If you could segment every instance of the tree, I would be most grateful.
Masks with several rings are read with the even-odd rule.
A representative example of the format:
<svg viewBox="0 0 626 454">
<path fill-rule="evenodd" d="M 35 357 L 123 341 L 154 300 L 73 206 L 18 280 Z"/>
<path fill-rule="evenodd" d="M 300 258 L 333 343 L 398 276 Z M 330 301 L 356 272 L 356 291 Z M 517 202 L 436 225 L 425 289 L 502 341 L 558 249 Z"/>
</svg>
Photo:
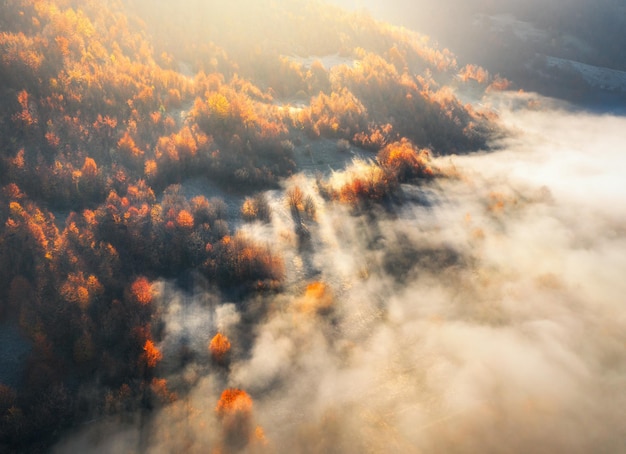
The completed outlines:
<svg viewBox="0 0 626 454">
<path fill-rule="evenodd" d="M 244 448 L 254 437 L 253 419 L 252 414 L 253 402 L 250 396 L 245 391 L 235 388 L 231 388 L 223 391 L 215 409 L 222 426 L 222 433 L 223 443 L 228 449 L 237 450 Z"/>
<path fill-rule="evenodd" d="M 417 150 L 408 139 L 403 138 L 401 141 L 392 143 L 379 152 L 377 158 L 382 167 L 391 173 L 398 181 L 403 182 L 416 178 L 429 178 L 434 176 L 434 172 L 429 163 L 430 157 L 430 153 L 427 149 Z"/>
<path fill-rule="evenodd" d="M 155 345 L 152 340 L 148 339 L 145 343 L 143 349 L 143 353 L 140 358 L 140 363 L 144 365 L 148 368 L 154 368 L 161 360 L 163 356 L 161 352 Z"/>
<path fill-rule="evenodd" d="M 180 211 L 176 217 L 176 223 L 178 227 L 185 230 L 189 230 L 193 229 L 194 225 L 194 218 L 192 214 L 184 209 Z"/>
<path fill-rule="evenodd" d="M 152 287 L 150 281 L 145 277 L 141 276 L 134 280 L 130 288 L 130 293 L 132 300 L 140 305 L 144 306 L 149 304 L 152 302 L 153 296 Z"/>
<path fill-rule="evenodd" d="M 247 197 L 244 201 L 241 208 L 241 213 L 244 220 L 248 222 L 251 222 L 255 220 L 259 220 L 266 223 L 270 221 L 271 217 L 271 209 L 267 200 L 263 194 L 259 194 L 254 197 Z"/>
<path fill-rule="evenodd" d="M 211 340 L 209 344 L 209 350 L 214 361 L 220 364 L 225 363 L 228 357 L 231 348 L 231 344 L 228 338 L 224 335 L 218 332 Z"/>
</svg>

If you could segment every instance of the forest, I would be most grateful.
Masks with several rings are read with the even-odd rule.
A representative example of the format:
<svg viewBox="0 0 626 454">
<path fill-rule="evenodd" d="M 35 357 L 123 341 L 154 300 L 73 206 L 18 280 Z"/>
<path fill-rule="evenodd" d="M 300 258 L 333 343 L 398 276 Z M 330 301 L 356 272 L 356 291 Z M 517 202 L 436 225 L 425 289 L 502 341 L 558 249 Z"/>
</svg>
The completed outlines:
<svg viewBox="0 0 626 454">
<path fill-rule="evenodd" d="M 451 51 L 435 47 L 427 37 L 316 1 L 177 2 L 65 0 L 5 0 L 0 5 L 0 326 L 3 338 L 0 385 L 0 452 L 45 452 L 73 427 L 113 416 L 147 414 L 186 396 L 186 386 L 168 381 L 159 364 L 169 360 L 159 346 L 164 334 L 164 302 L 157 283 L 167 280 L 183 291 L 198 285 L 260 315 L 267 309 L 257 303 L 286 291 L 286 267 L 290 266 L 273 246 L 246 235 L 243 225 L 269 223 L 272 213 L 263 191 L 282 189 L 285 180 L 297 174 L 303 152 L 313 160 L 318 144 L 333 143 L 338 157 L 356 149 L 368 159 L 340 178 L 319 172 L 316 188 L 328 203 L 344 205 L 355 214 L 402 204 L 404 185 L 420 185 L 435 179 L 456 178 L 450 171 L 431 164 L 431 157 L 485 150 L 503 131 L 495 114 L 460 101 L 453 88 L 462 85 L 479 92 L 507 88 L 508 82 L 472 65 L 460 69 Z M 223 427 L 223 444 L 239 450 L 243 432 L 262 440 L 262 428 L 247 428 L 251 398 L 244 390 L 226 389 L 215 410 Z M 316 201 L 297 185 L 284 194 L 284 204 L 293 218 L 292 233 L 303 248 L 316 217 Z M 203 355 L 178 354 L 176 369 L 195 363 L 227 371 L 232 339 L 214 331 Z M 329 289 L 322 283 L 312 283 L 305 292 L 321 314 L 330 303 Z M 215 187 L 223 197 L 189 193 L 186 183 L 200 180 Z M 323 56 L 333 55 L 343 63 L 325 66 Z"/>
</svg>

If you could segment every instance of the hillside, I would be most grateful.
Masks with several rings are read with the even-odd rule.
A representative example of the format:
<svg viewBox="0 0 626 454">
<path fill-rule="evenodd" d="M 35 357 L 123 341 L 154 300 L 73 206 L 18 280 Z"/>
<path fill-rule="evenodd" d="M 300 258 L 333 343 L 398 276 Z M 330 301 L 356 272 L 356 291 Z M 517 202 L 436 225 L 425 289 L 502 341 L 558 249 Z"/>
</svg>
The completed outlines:
<svg viewBox="0 0 626 454">
<path fill-rule="evenodd" d="M 622 44 L 626 39 L 626 7 L 618 0 L 603 0 L 591 3 L 583 0 L 520 1 L 514 0 L 491 1 L 485 0 L 445 0 L 438 2 L 416 2 L 364 0 L 336 0 L 336 3 L 351 7 L 367 7 L 378 17 L 431 35 L 432 39 L 454 50 L 459 62 L 479 64 L 493 74 L 499 74 L 515 82 L 518 88 L 560 98 L 587 108 L 602 111 L 620 110 L 626 100 L 623 87 L 617 88 L 612 84 L 598 84 L 576 68 L 548 63 L 543 56 L 585 64 L 593 72 L 604 72 L 603 77 L 613 78 L 611 70 L 626 71 L 626 54 Z"/>
<path fill-rule="evenodd" d="M 454 54 L 431 46 L 426 37 L 318 2 L 237 2 L 217 6 L 190 0 L 182 4 L 134 1 L 10 0 L 0 4 L 0 232 L 0 336 L 9 347 L 0 358 L 4 383 L 0 384 L 0 451 L 46 451 L 66 429 L 107 417 L 149 413 L 185 396 L 188 391 L 180 382 L 167 383 L 165 374 L 184 369 L 187 363 L 210 364 L 208 349 L 202 357 L 162 351 L 168 305 L 158 288 L 164 280 L 187 292 L 200 286 L 244 309 L 302 283 L 286 281 L 285 258 L 272 246 L 243 233 L 246 222 L 268 223 L 271 213 L 264 190 L 283 188 L 285 179 L 303 171 L 318 175 L 318 191 L 328 202 L 360 210 L 402 203 L 402 184 L 418 185 L 444 175 L 430 164 L 430 156 L 472 152 L 483 148 L 502 131 L 494 114 L 461 104 L 448 84 L 460 84 Z M 294 225 L 289 229 L 301 248 L 306 246 L 316 216 L 314 199 L 297 186 L 282 196 Z M 364 161 L 339 180 L 330 170 L 343 171 L 356 155 Z M 214 367 L 221 367 L 220 353 L 213 353 Z M 480 80 L 480 91 L 492 81 Z"/>
<path fill-rule="evenodd" d="M 588 4 L 580 0 L 407 2 L 432 37 L 384 22 L 384 12 L 349 11 L 317 0 L 154 1 L 142 0 L 5 0 L 0 11 L 0 453 L 342 453 L 529 453 L 540 448 L 549 453 L 624 452 L 626 360 L 623 296 L 626 292 L 625 118 L 606 113 L 598 115 L 527 90 L 535 82 L 543 88 L 619 104 L 624 73 L 620 46 L 593 32 L 602 24 L 619 43 L 619 15 L 603 15 L 617 0 Z M 434 32 L 448 30 L 445 42 Z"/>
</svg>

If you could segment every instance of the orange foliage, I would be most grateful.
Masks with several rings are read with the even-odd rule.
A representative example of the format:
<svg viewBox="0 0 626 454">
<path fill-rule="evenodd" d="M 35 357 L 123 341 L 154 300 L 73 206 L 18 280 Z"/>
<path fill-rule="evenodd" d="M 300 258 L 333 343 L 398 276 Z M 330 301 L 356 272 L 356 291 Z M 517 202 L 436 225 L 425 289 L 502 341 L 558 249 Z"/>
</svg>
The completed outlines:
<svg viewBox="0 0 626 454">
<path fill-rule="evenodd" d="M 255 220 L 259 220 L 265 222 L 269 222 L 271 217 L 271 209 L 266 198 L 261 194 L 260 194 L 252 198 L 248 196 L 244 201 L 241 208 L 241 214 L 243 219 L 250 222 Z"/>
<path fill-rule="evenodd" d="M 136 401 L 134 393 L 151 393 L 155 401 L 166 402 L 173 398 L 164 379 L 151 379 L 150 371 L 164 358 L 151 336 L 151 322 L 161 327 L 150 280 L 137 274 L 174 278 L 180 269 L 201 269 L 209 280 L 228 289 L 257 291 L 277 288 L 284 277 L 284 263 L 271 247 L 229 232 L 225 203 L 200 197 L 188 201 L 182 193 L 162 189 L 199 174 L 233 189 L 242 181 L 242 191 L 275 182 L 295 169 L 296 148 L 285 139 L 292 138 L 299 150 L 301 131 L 332 136 L 369 149 L 380 150 L 404 134 L 421 145 L 451 133 L 450 144 L 461 139 L 452 132 L 467 125 L 466 113 L 449 91 L 433 94 L 434 80 L 413 63 L 418 54 L 434 68 L 455 68 L 451 54 L 428 48 L 424 39 L 368 22 L 337 22 L 322 28 L 331 12 L 318 20 L 293 11 L 293 17 L 278 22 L 306 30 L 307 42 L 284 43 L 287 56 L 289 45 L 311 55 L 326 55 L 342 47 L 351 56 L 355 63 L 327 71 L 318 60 L 306 71 L 305 66 L 262 46 L 239 51 L 222 48 L 222 29 L 241 42 L 241 29 L 258 29 L 216 20 L 207 37 L 206 20 L 183 21 L 185 25 L 201 27 L 201 36 L 220 44 L 202 42 L 183 29 L 184 49 L 160 48 L 158 42 L 178 42 L 175 26 L 150 33 L 115 2 L 60 0 L 13 0 L 3 3 L 0 36 L 0 72 L 7 98 L 0 115 L 3 132 L 2 193 L 0 202 L 0 302 L 16 315 L 38 353 L 29 362 L 39 362 L 38 356 L 60 360 L 69 367 L 58 375 L 88 379 L 119 384 L 127 382 L 105 405 L 119 412 Z M 392 143 L 379 157 L 379 165 L 370 164 L 339 180 L 330 196 L 348 202 L 384 198 L 399 180 L 429 173 L 426 152 Z M 216 409 L 226 442 L 238 447 L 236 440 L 264 440 L 263 430 L 251 422 L 252 400 L 243 390 L 224 390 Z M 333 309 L 334 300 L 330 287 L 321 282 L 312 282 L 295 303 L 313 314 Z M 287 196 L 298 220 L 315 220 L 315 200 L 295 186 Z M 259 196 L 244 201 L 241 212 L 245 219 L 269 220 L 269 204 Z M 35 413 L 35 436 L 12 424 L 0 431 L 29 439 L 51 439 L 45 429 L 60 425 L 41 422 Z M 232 347 L 229 338 L 218 332 L 207 347 L 215 362 L 226 360 Z M 272 100 L 274 92 L 284 100 L 303 101 L 313 95 L 309 108 L 284 109 Z M 492 211 L 500 210 L 506 201 L 493 197 Z M 184 61 L 199 74 L 194 77 L 178 64 Z M 168 68 L 155 62 L 152 43 Z M 67 388 L 72 403 L 81 385 Z M 2 410 L 7 391 L 0 386 L 0 418 Z M 29 405 L 24 422 L 41 408 Z M 50 211 L 70 215 L 56 223 Z M 280 27 L 263 27 L 272 38 Z M 66 222 L 62 237 L 55 225 Z M 25 393 L 18 401 L 30 402 L 32 397 Z M 79 422 L 82 411 L 69 417 Z M 255 66 L 258 60 L 268 61 L 267 66 Z M 306 7 L 314 14 L 319 6 Z"/>
<path fill-rule="evenodd" d="M 156 347 L 152 341 L 148 339 L 145 343 L 143 349 L 144 353 L 142 355 L 141 360 L 146 366 L 153 369 L 162 358 L 162 354 L 160 350 Z"/>
<path fill-rule="evenodd" d="M 370 164 L 363 168 L 359 169 L 355 172 L 351 172 L 347 181 L 341 185 L 338 189 L 330 188 L 331 195 L 336 199 L 344 203 L 355 205 L 361 202 L 369 200 L 381 200 L 388 195 L 394 190 L 396 185 L 394 179 L 389 177 L 388 173 L 378 165 Z"/>
<path fill-rule="evenodd" d="M 224 335 L 220 333 L 217 333 L 210 342 L 209 347 L 210 352 L 214 360 L 219 363 L 223 362 L 226 358 L 231 348 L 231 344 L 228 338 Z"/>
<path fill-rule="evenodd" d="M 460 71 L 459 77 L 465 82 L 473 80 L 480 84 L 486 84 L 489 80 L 489 72 L 480 66 L 472 64 L 468 64 Z"/>
<path fill-rule="evenodd" d="M 116 128 L 117 124 L 117 119 L 106 115 L 104 117 L 100 114 L 98 114 L 97 118 L 93 125 L 97 130 L 103 130 L 108 133 Z"/>
<path fill-rule="evenodd" d="M 304 203 L 303 205 L 304 198 L 304 194 L 299 186 L 295 186 L 287 190 L 286 194 L 289 207 L 293 210 L 300 211 L 304 211 Z"/>
<path fill-rule="evenodd" d="M 172 136 L 174 141 L 174 143 L 180 157 L 193 157 L 196 153 L 198 149 L 198 144 L 195 137 L 190 128 L 186 126 L 178 133 Z"/>
<path fill-rule="evenodd" d="M 94 159 L 91 158 L 86 156 L 84 164 L 81 170 L 82 174 L 87 177 L 92 178 L 96 177 L 98 172 L 98 169 Z"/>
<path fill-rule="evenodd" d="M 132 297 L 135 301 L 141 305 L 146 305 L 152 302 L 153 295 L 152 290 L 151 284 L 147 278 L 143 277 L 138 277 L 131 285 L 131 293 Z"/>
<path fill-rule="evenodd" d="M 497 74 L 494 78 L 491 84 L 487 87 L 487 91 L 503 91 L 507 90 L 512 87 L 511 86 L 511 81 Z"/>
<path fill-rule="evenodd" d="M 21 107 L 21 112 L 14 117 L 20 121 L 26 126 L 32 126 L 38 122 L 36 115 L 36 109 L 34 103 L 30 100 L 30 96 L 26 90 L 23 90 L 18 93 L 18 101 Z"/>
<path fill-rule="evenodd" d="M 21 204 L 17 202 L 10 202 L 9 205 L 10 214 L 15 217 L 21 217 L 25 215 L 25 211 Z"/>
<path fill-rule="evenodd" d="M 317 281 L 307 285 L 305 296 L 308 298 L 321 299 L 327 292 L 327 285 L 321 282 Z"/>
<path fill-rule="evenodd" d="M 303 109 L 299 114 L 297 120 L 312 136 L 327 135 L 333 137 L 342 137 L 349 139 L 364 128 L 366 120 L 367 110 L 361 102 L 354 94 L 344 87 L 340 92 L 332 92 L 330 96 L 323 93 L 312 99 L 309 109 Z"/>
<path fill-rule="evenodd" d="M 7 66 L 22 66 L 28 69 L 30 73 L 35 73 L 40 69 L 44 59 L 39 43 L 37 39 L 26 35 L 22 32 L 17 33 L 0 33 L 0 62 Z"/>
<path fill-rule="evenodd" d="M 393 128 L 391 124 L 388 123 L 381 127 L 370 127 L 367 132 L 359 132 L 352 138 L 355 144 L 363 148 L 373 150 L 380 150 L 387 144 L 391 135 Z"/>
<path fill-rule="evenodd" d="M 81 309 L 86 310 L 93 300 L 96 297 L 102 294 L 104 290 L 103 286 L 96 277 L 92 275 L 87 278 L 86 279 L 83 272 L 69 274 L 66 281 L 60 286 L 60 295 L 67 301 L 78 305 Z"/>
<path fill-rule="evenodd" d="M 158 168 L 157 165 L 156 161 L 152 160 L 146 160 L 144 166 L 144 173 L 147 178 L 152 178 L 156 176 Z"/>
<path fill-rule="evenodd" d="M 253 285 L 259 289 L 264 288 L 274 288 L 278 286 L 284 275 L 284 265 L 280 257 L 273 255 L 267 247 L 262 247 L 238 234 L 234 236 L 224 236 L 216 246 L 217 260 L 220 266 L 218 271 L 224 283 L 246 286 Z"/>
<path fill-rule="evenodd" d="M 246 220 L 250 221 L 256 219 L 258 214 L 258 210 L 254 203 L 254 200 L 251 198 L 246 198 L 242 206 L 241 211 L 242 217 Z"/>
<path fill-rule="evenodd" d="M 305 312 L 311 312 L 326 313 L 331 309 L 334 303 L 332 292 L 328 286 L 322 282 L 316 281 L 307 285 L 305 293 L 299 304 L 300 308 Z"/>
<path fill-rule="evenodd" d="M 135 185 L 129 184 L 127 187 L 127 198 L 135 205 L 144 203 L 151 204 L 155 202 L 155 196 L 153 191 L 143 180 L 139 180 L 139 182 Z"/>
<path fill-rule="evenodd" d="M 186 210 L 181 210 L 178 214 L 176 218 L 176 223 L 180 228 L 187 229 L 192 229 L 194 226 L 194 218 L 192 214 Z"/>
<path fill-rule="evenodd" d="M 157 142 L 155 149 L 155 156 L 159 162 L 162 161 L 177 162 L 179 159 L 179 155 L 177 150 L 175 146 L 175 135 L 172 135 L 168 137 L 160 137 Z"/>
<path fill-rule="evenodd" d="M 222 393 L 215 410 L 220 420 L 222 427 L 222 443 L 228 452 L 238 452 L 243 449 L 246 445 L 252 441 L 256 441 L 255 436 L 255 429 L 253 424 L 252 411 L 253 402 L 249 395 L 244 391 L 239 389 L 226 389 Z"/>
<path fill-rule="evenodd" d="M 255 440 L 259 442 L 263 445 L 267 445 L 267 439 L 265 435 L 265 433 L 262 427 L 261 426 L 257 426 L 254 432 Z"/>
<path fill-rule="evenodd" d="M 76 289 L 76 297 L 80 306 L 82 307 L 86 307 L 89 302 L 89 292 L 86 287 L 80 286 Z"/>
<path fill-rule="evenodd" d="M 25 197 L 25 195 L 21 190 L 18 185 L 14 183 L 10 183 L 2 189 L 2 191 L 7 198 L 12 199 L 19 200 Z"/>
<path fill-rule="evenodd" d="M 162 403 L 169 403 L 174 402 L 177 398 L 176 393 L 171 392 L 167 387 L 167 379 L 161 379 L 154 377 L 150 384 L 150 389 L 154 396 Z"/>
<path fill-rule="evenodd" d="M 196 196 L 191 199 L 191 206 L 193 211 L 196 216 L 201 213 L 205 213 L 211 210 L 211 206 L 209 202 L 205 196 Z"/>
<path fill-rule="evenodd" d="M 432 177 L 434 173 L 428 162 L 430 158 L 430 152 L 427 150 L 417 150 L 409 140 L 403 138 L 400 142 L 396 142 L 385 147 L 377 156 L 379 162 L 385 169 L 389 171 L 401 182 L 414 178 Z"/>
<path fill-rule="evenodd" d="M 223 391 L 216 407 L 215 410 L 220 417 L 224 417 L 232 414 L 241 413 L 249 414 L 252 410 L 253 402 L 250 396 L 243 390 L 235 388 L 231 388 Z"/>
<path fill-rule="evenodd" d="M 11 161 L 12 164 L 19 169 L 23 169 L 25 164 L 24 155 L 24 148 L 20 149 L 16 155 Z"/>
<path fill-rule="evenodd" d="M 141 158 L 145 152 L 138 148 L 134 140 L 127 131 L 124 136 L 119 140 L 117 145 L 119 150 L 124 154 L 132 158 Z"/>
<path fill-rule="evenodd" d="M 51 131 L 47 131 L 45 135 L 46 140 L 48 144 L 52 147 L 59 147 L 60 143 L 60 139 L 58 135 Z"/>
</svg>

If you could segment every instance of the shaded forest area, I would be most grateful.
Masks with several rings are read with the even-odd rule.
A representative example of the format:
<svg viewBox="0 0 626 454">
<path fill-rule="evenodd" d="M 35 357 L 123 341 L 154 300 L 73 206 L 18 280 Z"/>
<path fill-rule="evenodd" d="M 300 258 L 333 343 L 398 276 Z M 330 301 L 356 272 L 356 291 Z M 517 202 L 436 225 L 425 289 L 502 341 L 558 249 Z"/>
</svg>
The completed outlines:
<svg viewBox="0 0 626 454">
<path fill-rule="evenodd" d="M 68 427 L 106 415 L 155 408 L 177 397 L 159 373 L 161 324 L 152 283 L 193 273 L 209 286 L 243 304 L 257 295 L 281 290 L 285 264 L 267 245 L 258 244 L 238 233 L 223 200 L 202 196 L 188 197 L 179 185 L 191 177 L 209 179 L 227 192 L 248 196 L 242 210 L 242 219 L 265 221 L 270 216 L 258 191 L 279 187 L 281 179 L 298 172 L 292 153 L 302 140 L 334 139 L 372 152 L 372 171 L 338 187 L 322 182 L 327 197 L 341 203 L 384 200 L 401 183 L 438 175 L 428 162 L 430 154 L 463 153 L 483 148 L 499 130 L 494 116 L 460 103 L 446 83 L 459 80 L 457 64 L 451 52 L 430 47 L 425 37 L 320 3 L 293 0 L 280 5 L 267 1 L 208 8 L 205 2 L 188 2 L 187 9 L 169 2 L 74 1 L 6 0 L 0 6 L 0 315 L 5 326 L 19 326 L 19 341 L 28 345 L 28 353 L 12 381 L 0 385 L 0 451 L 43 451 Z M 338 54 L 355 62 L 327 69 L 318 61 L 307 67 L 291 57 Z M 476 76 L 476 68 L 465 68 L 462 79 L 486 88 L 492 81 Z M 306 213 L 305 203 L 291 193 L 291 208 Z M 223 339 L 210 352 L 224 350 Z M 261 10 L 268 21 L 257 21 Z"/>
</svg>

